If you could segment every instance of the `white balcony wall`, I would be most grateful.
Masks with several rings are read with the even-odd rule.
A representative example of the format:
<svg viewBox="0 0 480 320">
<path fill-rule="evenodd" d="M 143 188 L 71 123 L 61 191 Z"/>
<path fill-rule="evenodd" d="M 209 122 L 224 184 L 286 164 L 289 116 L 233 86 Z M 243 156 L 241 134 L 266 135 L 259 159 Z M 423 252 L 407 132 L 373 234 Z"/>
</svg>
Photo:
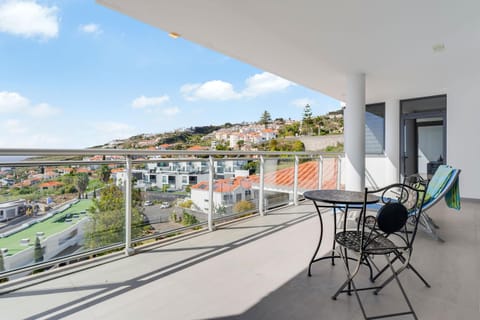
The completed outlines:
<svg viewBox="0 0 480 320">
<path fill-rule="evenodd" d="M 451 79 L 451 83 L 447 92 L 447 163 L 462 170 L 460 177 L 460 191 L 461 197 L 480 199 L 480 169 L 479 165 L 480 153 L 480 144 L 478 131 L 480 119 L 480 105 L 478 85 L 480 82 L 480 74 L 473 76 L 466 76 L 461 79 Z"/>
</svg>

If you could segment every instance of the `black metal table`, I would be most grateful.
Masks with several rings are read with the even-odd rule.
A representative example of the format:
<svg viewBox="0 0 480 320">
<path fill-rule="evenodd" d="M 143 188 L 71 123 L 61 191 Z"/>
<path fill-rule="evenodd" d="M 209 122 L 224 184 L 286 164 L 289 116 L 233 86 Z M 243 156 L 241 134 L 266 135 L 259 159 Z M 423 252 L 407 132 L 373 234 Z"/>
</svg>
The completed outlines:
<svg viewBox="0 0 480 320">
<path fill-rule="evenodd" d="M 358 208 L 364 203 L 365 197 L 365 193 L 361 192 L 341 190 L 312 190 L 304 193 L 304 197 L 307 199 L 312 200 L 317 211 L 320 222 L 320 235 L 318 243 L 309 265 L 308 272 L 308 276 L 311 276 L 311 265 L 315 262 L 326 259 L 331 259 L 333 265 L 335 264 L 333 259 L 341 257 L 334 254 L 335 246 L 335 239 L 333 243 L 331 255 L 318 258 L 316 257 L 322 242 L 323 234 L 323 220 L 321 215 L 320 208 L 332 208 L 334 215 L 334 240 L 337 229 L 337 221 L 336 210 L 340 209 L 344 210 L 344 223 L 343 228 L 346 229 L 346 225 L 348 209 L 353 207 Z M 366 200 L 366 204 L 372 204 L 378 202 L 379 198 L 370 194 Z M 322 203 L 326 203 L 328 205 L 320 204 Z"/>
</svg>

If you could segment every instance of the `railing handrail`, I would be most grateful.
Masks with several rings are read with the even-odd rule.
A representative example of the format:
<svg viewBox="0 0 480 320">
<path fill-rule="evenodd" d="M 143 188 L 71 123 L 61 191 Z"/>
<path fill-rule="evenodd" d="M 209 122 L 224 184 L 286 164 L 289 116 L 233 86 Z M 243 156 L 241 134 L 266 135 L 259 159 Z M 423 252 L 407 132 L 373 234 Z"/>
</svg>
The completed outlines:
<svg viewBox="0 0 480 320">
<path fill-rule="evenodd" d="M 127 156 L 143 155 L 147 156 L 162 155 L 181 155 L 218 156 L 222 155 L 229 156 L 245 156 L 249 155 L 278 156 L 291 155 L 289 156 L 302 155 L 306 156 L 321 155 L 329 155 L 334 156 L 343 155 L 343 153 L 330 152 L 312 151 L 292 152 L 294 151 L 230 151 L 208 150 L 154 150 L 132 149 L 96 149 L 92 148 L 82 149 L 43 149 L 39 148 L 35 149 L 25 148 L 0 148 L 0 156 L 55 156 L 90 155 L 116 155 Z"/>
</svg>

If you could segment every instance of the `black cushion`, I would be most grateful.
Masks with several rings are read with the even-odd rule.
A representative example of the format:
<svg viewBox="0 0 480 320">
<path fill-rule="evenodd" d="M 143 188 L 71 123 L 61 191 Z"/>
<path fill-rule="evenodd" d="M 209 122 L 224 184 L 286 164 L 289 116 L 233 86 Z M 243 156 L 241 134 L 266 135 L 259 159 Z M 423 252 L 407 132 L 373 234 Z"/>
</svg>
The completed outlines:
<svg viewBox="0 0 480 320">
<path fill-rule="evenodd" d="M 380 230 L 388 234 L 390 234 L 399 231 L 405 224 L 408 218 L 408 210 L 402 204 L 398 203 L 388 203 L 381 207 L 377 214 L 377 225 Z"/>
</svg>

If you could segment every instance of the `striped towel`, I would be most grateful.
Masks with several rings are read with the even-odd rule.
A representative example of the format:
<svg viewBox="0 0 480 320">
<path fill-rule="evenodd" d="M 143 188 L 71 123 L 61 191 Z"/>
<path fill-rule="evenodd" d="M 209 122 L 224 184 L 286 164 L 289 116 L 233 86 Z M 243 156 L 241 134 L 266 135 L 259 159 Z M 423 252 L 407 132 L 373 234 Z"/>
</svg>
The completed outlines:
<svg viewBox="0 0 480 320">
<path fill-rule="evenodd" d="M 455 169 L 449 166 L 445 165 L 440 165 L 428 185 L 425 197 L 425 204 L 441 195 L 446 187 L 447 187 L 454 175 Z M 460 208 L 460 199 L 458 183 L 458 179 L 457 178 L 452 187 L 445 195 L 445 200 L 448 207 L 457 209 L 458 211 Z"/>
<path fill-rule="evenodd" d="M 461 210 L 460 200 L 459 183 L 457 178 L 451 189 L 446 193 L 445 198 L 446 203 L 448 207 L 453 208 L 457 210 Z"/>
</svg>

